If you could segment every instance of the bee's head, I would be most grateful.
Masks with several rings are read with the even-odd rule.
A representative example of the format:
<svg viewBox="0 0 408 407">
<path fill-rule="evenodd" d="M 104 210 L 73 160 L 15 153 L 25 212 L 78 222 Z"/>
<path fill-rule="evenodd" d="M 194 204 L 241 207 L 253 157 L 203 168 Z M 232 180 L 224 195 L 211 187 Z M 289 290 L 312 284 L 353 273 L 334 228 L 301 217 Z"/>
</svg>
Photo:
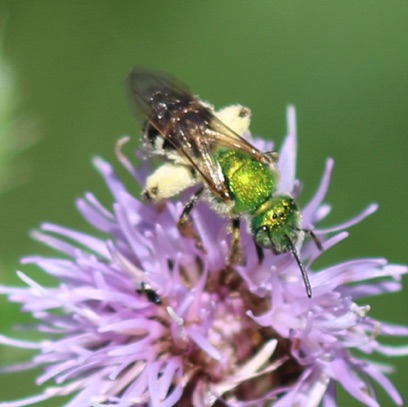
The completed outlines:
<svg viewBox="0 0 408 407">
<path fill-rule="evenodd" d="M 300 213 L 295 202 L 291 197 L 285 196 L 277 196 L 272 198 L 267 202 L 264 205 L 253 218 L 252 223 L 252 229 L 256 244 L 262 248 L 266 249 L 270 249 L 277 254 L 292 251 L 292 247 L 297 243 L 299 233 Z"/>
<path fill-rule="evenodd" d="M 256 244 L 262 248 L 271 249 L 275 254 L 291 252 L 301 272 L 305 286 L 307 295 L 310 299 L 312 295 L 312 290 L 305 267 L 303 265 L 300 255 L 296 246 L 298 242 L 300 234 L 303 234 L 304 230 L 300 228 L 300 212 L 294 200 L 288 196 L 275 196 L 263 205 L 255 214 L 252 220 L 252 229 Z"/>
</svg>

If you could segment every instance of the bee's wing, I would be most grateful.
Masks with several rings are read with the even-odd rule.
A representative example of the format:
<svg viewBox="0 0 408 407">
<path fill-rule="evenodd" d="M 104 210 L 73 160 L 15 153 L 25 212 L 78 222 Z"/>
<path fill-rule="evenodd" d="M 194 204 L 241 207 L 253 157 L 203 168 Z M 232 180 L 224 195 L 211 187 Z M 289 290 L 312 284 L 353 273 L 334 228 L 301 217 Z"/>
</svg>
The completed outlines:
<svg viewBox="0 0 408 407">
<path fill-rule="evenodd" d="M 142 113 L 144 120 L 148 120 L 154 125 L 152 121 L 159 118 L 163 114 L 162 109 L 166 108 L 169 109 L 178 102 L 191 100 L 192 96 L 188 93 L 188 88 L 172 77 L 163 73 L 157 73 L 146 70 L 140 67 L 135 67 L 130 73 L 127 80 L 131 98 L 136 102 L 136 113 Z"/>
<path fill-rule="evenodd" d="M 208 127 L 209 127 L 208 136 L 212 135 L 213 148 L 221 147 L 225 147 L 229 149 L 243 152 L 251 156 L 256 160 L 262 162 L 266 164 L 271 164 L 272 162 L 268 156 L 268 155 L 258 149 L 251 144 L 227 126 L 214 115 L 213 116 Z"/>
<path fill-rule="evenodd" d="M 206 138 L 206 131 L 212 115 L 211 111 L 203 106 L 198 100 L 191 95 L 187 88 L 168 75 L 150 72 L 140 68 L 134 68 L 128 78 L 128 82 L 132 98 L 136 103 L 137 113 L 142 113 L 143 116 L 176 151 L 189 163 L 194 167 L 215 195 L 224 201 L 229 201 L 231 197 L 219 164 L 214 159 L 211 146 L 211 140 Z M 187 112 L 194 112 L 190 115 L 184 113 Z"/>
<path fill-rule="evenodd" d="M 232 199 L 229 188 L 226 183 L 224 175 L 218 161 L 214 158 L 214 154 L 218 149 L 223 148 L 230 150 L 240 151 L 251 156 L 256 160 L 274 168 L 276 167 L 276 163 L 274 159 L 275 155 L 267 154 L 259 150 L 244 139 L 227 126 L 215 116 L 211 110 L 204 106 L 198 101 L 195 102 L 201 110 L 197 121 L 194 116 L 190 119 L 185 118 L 180 123 L 179 128 L 174 131 L 165 132 L 166 136 L 162 136 L 167 140 L 180 152 L 182 152 L 184 156 L 201 175 L 214 195 L 223 201 L 226 202 Z"/>
<path fill-rule="evenodd" d="M 168 75 L 153 73 L 136 67 L 129 75 L 128 81 L 132 97 L 143 116 L 159 133 L 167 141 L 196 169 L 213 193 L 220 199 L 225 202 L 232 199 L 219 163 L 214 158 L 214 151 L 221 147 L 242 151 L 263 162 L 270 163 L 269 157 L 257 149 L 217 119 L 212 110 L 204 105 L 187 90 L 189 89 Z"/>
<path fill-rule="evenodd" d="M 209 129 L 206 121 L 203 123 L 200 116 L 199 121 L 195 120 L 185 119 L 175 131 L 170 133 L 167 138 L 184 156 L 200 174 L 214 195 L 223 201 L 226 202 L 232 199 L 230 192 L 225 181 L 224 175 L 218 161 L 215 160 L 214 155 L 213 137 L 209 133 Z"/>
</svg>

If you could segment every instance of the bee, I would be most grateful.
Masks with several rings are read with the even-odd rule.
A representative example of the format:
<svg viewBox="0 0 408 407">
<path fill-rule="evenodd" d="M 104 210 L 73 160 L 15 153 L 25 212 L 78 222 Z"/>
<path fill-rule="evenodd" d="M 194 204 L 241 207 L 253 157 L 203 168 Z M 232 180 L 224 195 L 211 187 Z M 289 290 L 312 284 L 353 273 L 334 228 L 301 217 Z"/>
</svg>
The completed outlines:
<svg viewBox="0 0 408 407">
<path fill-rule="evenodd" d="M 190 214 L 197 202 L 203 199 L 219 214 L 232 220 L 232 239 L 229 262 L 234 263 L 240 258 L 240 219 L 245 217 L 250 232 L 254 239 L 260 258 L 263 256 L 263 249 L 270 249 L 275 254 L 290 252 L 299 266 L 308 298 L 312 296 L 311 286 L 297 247 L 306 231 L 321 249 L 321 244 L 312 231 L 301 228 L 301 213 L 296 202 L 289 194 L 276 194 L 279 178 L 277 163 L 277 153 L 260 151 L 242 136 L 249 130 L 251 111 L 242 105 L 233 105 L 216 112 L 213 106 L 192 95 L 188 88 L 168 75 L 135 68 L 130 73 L 128 81 L 131 97 L 145 120 L 142 137 L 145 148 L 155 155 L 163 156 L 166 162 L 148 177 L 143 194 L 146 199 L 155 202 L 170 198 L 191 187 L 201 185 L 185 206 L 178 223 L 179 229 L 186 235 L 193 237 L 204 251 L 201 243 L 191 224 Z"/>
</svg>

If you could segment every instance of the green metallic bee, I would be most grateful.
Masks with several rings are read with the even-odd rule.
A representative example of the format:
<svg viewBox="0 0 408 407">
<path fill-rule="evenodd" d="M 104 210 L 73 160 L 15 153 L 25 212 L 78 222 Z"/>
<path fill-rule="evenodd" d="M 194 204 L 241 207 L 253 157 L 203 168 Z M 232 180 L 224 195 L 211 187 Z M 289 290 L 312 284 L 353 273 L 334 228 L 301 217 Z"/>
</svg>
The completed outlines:
<svg viewBox="0 0 408 407">
<path fill-rule="evenodd" d="M 179 227 L 182 232 L 196 239 L 199 246 L 201 243 L 190 222 L 190 213 L 200 199 L 204 199 L 220 214 L 232 219 L 232 238 L 230 262 L 235 264 L 240 258 L 240 219 L 245 218 L 256 243 L 259 257 L 263 256 L 262 249 L 270 249 L 276 254 L 291 252 L 295 259 L 302 274 L 308 298 L 313 296 L 309 280 L 298 251 L 297 246 L 305 232 L 311 235 L 320 248 L 320 243 L 312 231 L 301 228 L 301 213 L 294 199 L 288 195 L 276 194 L 279 177 L 277 166 L 277 152 L 261 152 L 241 136 L 249 129 L 250 119 L 250 110 L 240 105 L 234 105 L 216 112 L 212 106 L 191 94 L 185 86 L 166 75 L 135 68 L 130 74 L 128 80 L 132 98 L 146 121 L 143 132 L 144 146 L 154 154 L 164 156 L 167 161 L 147 179 L 143 195 L 151 201 L 156 202 L 173 196 L 192 186 L 202 184 L 201 188 L 194 194 L 184 208 L 179 221 Z"/>
</svg>

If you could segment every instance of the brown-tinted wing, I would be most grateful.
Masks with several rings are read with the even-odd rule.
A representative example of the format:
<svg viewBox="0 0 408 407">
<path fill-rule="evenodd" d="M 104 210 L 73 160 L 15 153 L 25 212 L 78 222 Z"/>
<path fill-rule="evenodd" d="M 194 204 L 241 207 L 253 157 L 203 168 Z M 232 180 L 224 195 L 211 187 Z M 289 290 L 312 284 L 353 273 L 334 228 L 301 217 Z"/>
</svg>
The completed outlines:
<svg viewBox="0 0 408 407">
<path fill-rule="evenodd" d="M 198 171 L 213 193 L 220 199 L 225 202 L 232 199 L 219 164 L 214 158 L 214 151 L 218 148 L 223 146 L 227 148 L 242 151 L 261 161 L 270 163 L 268 156 L 258 150 L 245 140 L 230 129 L 217 119 L 211 109 L 206 106 L 197 98 L 191 95 L 187 87 L 181 84 L 168 75 L 150 72 L 136 67 L 130 74 L 128 80 L 132 98 L 148 123 L 169 143 Z"/>
<path fill-rule="evenodd" d="M 188 88 L 169 75 L 149 71 L 139 67 L 135 67 L 130 73 L 127 80 L 130 93 L 131 99 L 136 102 L 136 113 L 142 113 L 143 119 L 151 122 L 156 121 L 163 125 L 167 117 L 169 112 L 180 107 L 184 104 L 186 107 L 194 99 L 188 90 Z"/>
<path fill-rule="evenodd" d="M 168 75 L 155 73 L 138 68 L 134 68 L 128 78 L 128 82 L 132 98 L 136 103 L 137 113 L 142 113 L 144 118 L 159 134 L 169 144 L 188 162 L 194 167 L 214 194 L 222 200 L 227 201 L 232 200 L 219 164 L 214 159 L 211 147 L 210 139 L 206 140 L 205 134 L 212 117 L 211 111 L 205 107 L 189 92 L 187 88 Z"/>
<path fill-rule="evenodd" d="M 192 110 L 184 114 L 183 118 L 176 127 L 174 132 L 168 132 L 168 139 L 187 159 L 192 165 L 201 175 L 213 194 L 226 203 L 232 199 L 221 168 L 218 162 L 214 157 L 213 150 L 212 137 L 208 136 L 209 129 L 208 125 L 208 121 L 204 116 L 209 112 L 201 110 L 201 103 L 199 112 Z"/>
</svg>

